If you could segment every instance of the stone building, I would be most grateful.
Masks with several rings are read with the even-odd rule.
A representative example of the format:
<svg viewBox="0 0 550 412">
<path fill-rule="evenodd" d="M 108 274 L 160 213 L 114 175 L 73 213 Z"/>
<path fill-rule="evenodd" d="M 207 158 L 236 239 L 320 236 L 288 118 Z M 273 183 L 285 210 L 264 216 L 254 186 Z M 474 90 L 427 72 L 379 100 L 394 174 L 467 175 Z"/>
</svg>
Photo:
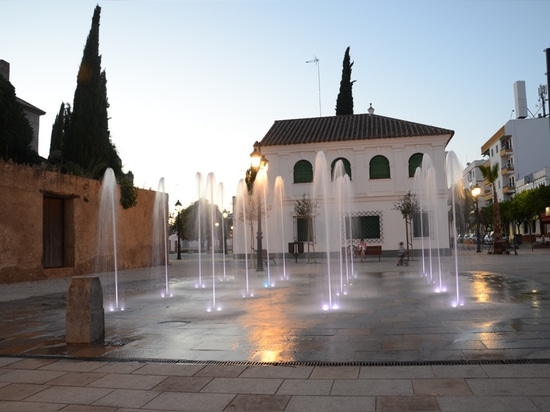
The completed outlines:
<svg viewBox="0 0 550 412">
<path fill-rule="evenodd" d="M 2 235 L 0 239 L 0 283 L 7 283 L 65 277 L 92 273 L 97 270 L 98 240 L 98 218 L 102 182 L 45 170 L 37 168 L 0 161 L 0 224 Z M 153 261 L 153 214 L 156 192 L 138 188 L 138 198 L 136 207 L 124 209 L 116 201 L 118 270 L 150 266 Z M 166 195 L 166 210 L 168 200 Z"/>
</svg>

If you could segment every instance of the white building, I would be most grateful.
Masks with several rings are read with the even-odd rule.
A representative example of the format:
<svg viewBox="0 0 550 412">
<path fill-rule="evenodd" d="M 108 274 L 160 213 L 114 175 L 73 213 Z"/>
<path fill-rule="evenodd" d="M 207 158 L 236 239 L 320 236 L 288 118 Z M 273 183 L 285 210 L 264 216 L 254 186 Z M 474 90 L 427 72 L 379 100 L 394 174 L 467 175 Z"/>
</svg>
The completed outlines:
<svg viewBox="0 0 550 412">
<path fill-rule="evenodd" d="M 437 172 L 435 194 L 437 206 L 435 223 L 441 240 L 440 249 L 449 250 L 448 210 L 447 205 L 448 193 L 444 171 L 446 158 L 445 148 L 454 134 L 452 130 L 376 115 L 371 107 L 368 114 L 347 115 L 285 120 L 276 121 L 259 143 L 261 153 L 268 161 L 268 181 L 271 186 L 279 176 L 284 183 L 284 194 L 282 201 L 285 241 L 275 243 L 264 240 L 264 245 L 269 242 L 269 251 L 275 253 L 287 252 L 281 246 L 299 239 L 299 224 L 294 211 L 295 202 L 306 195 L 318 202 L 319 208 L 314 224 L 316 252 L 326 252 L 328 242 L 324 239 L 323 222 L 328 211 L 322 210 L 324 203 L 314 197 L 315 162 L 319 151 L 325 154 L 328 177 L 338 160 L 342 160 L 345 170 L 351 181 L 352 199 L 349 205 L 350 215 L 363 226 L 360 233 L 356 232 L 353 240 L 355 244 L 363 237 L 369 245 L 381 245 L 384 255 L 395 256 L 400 241 L 406 242 L 404 218 L 394 205 L 409 192 L 413 192 L 414 175 L 424 156 L 429 155 Z M 243 237 L 243 225 L 235 218 L 234 253 L 244 253 L 243 243 L 236 240 Z M 328 193 L 327 209 L 338 207 L 335 193 Z M 268 228 L 273 226 L 269 221 L 277 218 L 271 214 L 268 218 Z M 267 202 L 273 202 L 272 189 Z M 271 236 L 264 231 L 264 237 Z"/>
<path fill-rule="evenodd" d="M 517 180 L 516 183 L 517 193 L 521 193 L 523 191 L 537 188 L 541 186 L 550 186 L 550 167 L 545 167 L 533 173 L 527 175 L 521 179 Z"/>
<path fill-rule="evenodd" d="M 511 119 L 503 126 L 488 140 L 482 145 L 481 150 L 482 155 L 488 156 L 489 165 L 492 166 L 498 163 L 501 172 L 496 184 L 497 196 L 500 201 L 509 200 L 516 192 L 516 183 L 530 175 L 541 170 L 545 167 L 550 167 L 550 128 L 549 119 L 544 117 L 532 118 L 527 118 L 527 113 L 524 82 L 519 81 L 514 84 L 516 96 L 516 119 Z M 491 193 L 489 188 L 485 193 Z"/>
<path fill-rule="evenodd" d="M 479 168 L 480 165 L 485 165 L 486 160 L 476 160 L 467 164 L 467 165 L 463 172 L 463 179 L 464 187 L 471 191 L 474 186 L 478 185 L 481 189 L 481 193 L 479 196 L 479 207 L 481 208 L 485 206 L 486 202 L 484 188 L 484 179 L 482 174 Z"/>
<path fill-rule="evenodd" d="M 23 110 L 25 115 L 29 122 L 33 132 L 33 139 L 31 143 L 31 147 L 34 151 L 38 152 L 39 144 L 39 135 L 40 117 L 46 113 L 44 111 L 16 96 L 16 100 L 21 106 Z M 0 76 L 2 76 L 8 81 L 10 81 L 10 65 L 7 61 L 0 59 Z"/>
</svg>

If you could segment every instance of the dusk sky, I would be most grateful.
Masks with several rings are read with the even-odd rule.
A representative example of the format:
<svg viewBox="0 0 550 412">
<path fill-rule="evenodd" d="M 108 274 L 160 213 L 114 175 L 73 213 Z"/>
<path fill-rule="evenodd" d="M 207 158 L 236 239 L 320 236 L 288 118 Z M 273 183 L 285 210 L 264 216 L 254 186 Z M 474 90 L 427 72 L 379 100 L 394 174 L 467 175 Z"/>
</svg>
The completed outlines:
<svg viewBox="0 0 550 412">
<path fill-rule="evenodd" d="M 73 103 L 77 74 L 95 6 L 101 5 L 100 44 L 102 67 L 106 72 L 111 136 L 127 171 L 134 172 L 136 186 L 155 190 L 163 177 L 172 207 L 178 198 L 185 207 L 196 199 L 195 175 L 212 173 L 225 186 L 225 204 L 219 207 L 229 209 L 231 198 L 250 163 L 253 142 L 261 140 L 276 120 L 319 116 L 319 88 L 322 116 L 334 116 L 345 49 L 350 46 L 355 114 L 365 113 L 371 102 L 377 114 L 454 130 L 456 134 L 449 145 L 463 165 L 480 158 L 480 146 L 514 115 L 513 82 L 525 80 L 528 108 L 533 117 L 542 112 L 537 90 L 540 84 L 546 84 L 545 48 L 550 47 L 550 0 L 389 0 L 385 1 L 263 0 L 141 0 L 99 1 L 75 0 L 0 0 L 0 58 L 11 63 L 10 80 L 21 98 L 47 112 L 41 119 L 39 154 L 48 157 L 52 124 L 62 102 Z M 309 62 L 316 56 L 320 66 Z"/>
</svg>

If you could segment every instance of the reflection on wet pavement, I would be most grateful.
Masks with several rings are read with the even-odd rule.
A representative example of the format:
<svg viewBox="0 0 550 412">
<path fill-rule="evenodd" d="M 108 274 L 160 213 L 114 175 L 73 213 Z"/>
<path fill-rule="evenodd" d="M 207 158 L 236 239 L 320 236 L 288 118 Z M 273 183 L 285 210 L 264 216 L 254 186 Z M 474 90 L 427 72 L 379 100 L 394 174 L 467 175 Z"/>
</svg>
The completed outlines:
<svg viewBox="0 0 550 412">
<path fill-rule="evenodd" d="M 207 312 L 206 308 L 212 300 L 212 290 L 195 288 L 193 278 L 177 277 L 171 280 L 172 298 L 158 298 L 158 282 L 147 280 L 132 282 L 132 289 L 125 293 L 126 311 L 106 312 L 106 336 L 104 345 L 65 345 L 65 293 L 0 303 L 2 313 L 1 324 L 0 354 L 13 354 L 134 359 L 161 359 L 195 361 L 244 361 L 264 363 L 283 362 L 373 362 L 547 357 L 550 353 L 549 308 L 547 290 L 534 282 L 486 271 L 461 272 L 459 276 L 461 295 L 465 297 L 465 305 L 455 308 L 451 306 L 453 278 L 447 274 L 448 292 L 436 293 L 426 279 L 408 268 L 367 272 L 359 272 L 345 296 L 333 297 L 341 307 L 337 310 L 321 310 L 326 279 L 316 274 L 320 266 L 306 265 L 273 288 L 261 288 L 262 280 L 255 274 L 255 297 L 242 298 L 242 273 L 236 272 L 225 282 L 218 284 L 216 297 L 222 311 Z"/>
<path fill-rule="evenodd" d="M 517 278 L 512 278 L 489 272 L 472 272 L 467 274 L 472 286 L 472 298 L 480 302 L 530 302 L 533 308 L 538 308 L 542 300 L 547 300 L 547 293 L 537 289 L 537 287 L 529 284 L 526 280 Z"/>
</svg>

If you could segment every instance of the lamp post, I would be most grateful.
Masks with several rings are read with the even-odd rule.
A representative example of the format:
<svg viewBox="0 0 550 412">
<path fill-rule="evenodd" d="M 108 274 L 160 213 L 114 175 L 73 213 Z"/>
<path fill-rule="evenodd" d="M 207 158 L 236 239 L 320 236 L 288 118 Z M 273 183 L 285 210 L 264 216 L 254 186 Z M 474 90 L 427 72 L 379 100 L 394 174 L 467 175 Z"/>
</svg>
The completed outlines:
<svg viewBox="0 0 550 412">
<path fill-rule="evenodd" d="M 227 256 L 227 238 L 226 240 L 227 234 L 226 223 L 229 215 L 227 211 L 224 209 L 222 213 L 222 220 L 223 218 L 222 225 L 222 236 L 223 244 L 222 242 L 223 254 Z"/>
<path fill-rule="evenodd" d="M 479 210 L 479 197 L 481 193 L 481 189 L 479 185 L 477 184 L 472 188 L 471 193 L 475 200 L 476 214 L 476 225 L 477 223 L 476 230 L 477 243 L 476 248 L 476 253 L 481 253 L 480 225 Z"/>
<path fill-rule="evenodd" d="M 177 212 L 177 229 L 178 233 L 177 236 L 177 260 L 181 260 L 180 236 L 181 232 L 181 216 L 180 216 L 182 205 L 178 199 L 175 205 Z"/>
<path fill-rule="evenodd" d="M 253 151 L 250 156 L 251 160 L 249 187 L 249 191 L 253 191 L 253 185 L 260 170 L 267 168 L 268 161 L 261 153 L 259 142 L 255 142 Z M 258 272 L 263 271 L 262 244 L 263 235 L 262 234 L 262 224 L 261 201 L 261 193 L 257 193 L 257 205 L 258 227 L 256 239 L 257 240 L 256 261 L 256 271 Z"/>
</svg>

